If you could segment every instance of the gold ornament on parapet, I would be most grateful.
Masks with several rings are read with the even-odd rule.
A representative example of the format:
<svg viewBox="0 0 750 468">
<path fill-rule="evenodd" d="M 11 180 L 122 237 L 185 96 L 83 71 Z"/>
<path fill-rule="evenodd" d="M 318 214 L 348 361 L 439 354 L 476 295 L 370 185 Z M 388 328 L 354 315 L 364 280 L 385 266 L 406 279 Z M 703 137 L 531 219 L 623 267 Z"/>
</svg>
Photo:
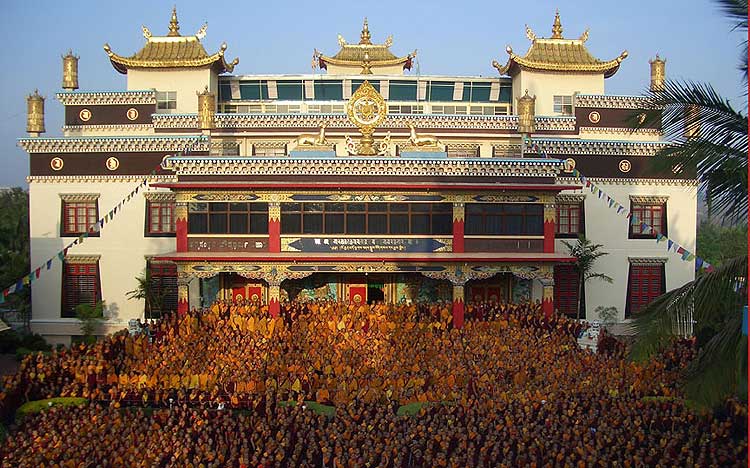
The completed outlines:
<svg viewBox="0 0 750 468">
<path fill-rule="evenodd" d="M 328 122 L 322 124 L 318 133 L 313 135 L 312 133 L 299 135 L 292 143 L 296 143 L 296 150 L 305 151 L 330 151 L 333 145 L 328 141 L 325 134 L 325 130 L 329 124 Z"/>
<path fill-rule="evenodd" d="M 356 153 L 360 155 L 371 156 L 379 153 L 375 148 L 373 135 L 375 128 L 383 122 L 387 113 L 387 107 L 386 102 L 374 87 L 366 80 L 352 95 L 347 104 L 346 112 L 349 119 L 354 125 L 358 127 L 362 135 Z M 351 141 L 347 141 L 347 148 L 349 149 Z"/>
<path fill-rule="evenodd" d="M 404 151 L 435 152 L 443 151 L 442 144 L 436 136 L 432 135 L 417 133 L 415 126 L 409 122 L 408 126 L 410 130 L 410 135 L 406 145 L 403 148 Z"/>
</svg>

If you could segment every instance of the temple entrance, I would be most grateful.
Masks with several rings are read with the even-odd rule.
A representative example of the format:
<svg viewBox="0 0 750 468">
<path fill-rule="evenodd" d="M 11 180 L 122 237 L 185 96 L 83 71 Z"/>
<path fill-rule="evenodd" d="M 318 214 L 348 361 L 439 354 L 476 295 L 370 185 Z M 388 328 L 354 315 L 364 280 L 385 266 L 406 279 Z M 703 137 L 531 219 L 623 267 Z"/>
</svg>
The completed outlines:
<svg viewBox="0 0 750 468">
<path fill-rule="evenodd" d="M 385 292 L 384 294 L 385 285 L 382 283 L 374 283 L 370 282 L 372 283 L 368 283 L 367 294 L 367 303 L 370 304 L 377 302 L 385 302 Z"/>
<path fill-rule="evenodd" d="M 257 280 L 249 279 L 236 274 L 228 274 L 224 279 L 224 293 L 226 298 L 236 301 L 241 301 L 262 302 L 264 298 L 264 292 L 265 288 L 263 283 Z"/>
<path fill-rule="evenodd" d="M 499 274 L 485 280 L 473 281 L 467 282 L 466 293 L 466 300 L 473 302 L 487 302 L 502 303 L 513 302 L 513 276 L 510 274 Z"/>
</svg>

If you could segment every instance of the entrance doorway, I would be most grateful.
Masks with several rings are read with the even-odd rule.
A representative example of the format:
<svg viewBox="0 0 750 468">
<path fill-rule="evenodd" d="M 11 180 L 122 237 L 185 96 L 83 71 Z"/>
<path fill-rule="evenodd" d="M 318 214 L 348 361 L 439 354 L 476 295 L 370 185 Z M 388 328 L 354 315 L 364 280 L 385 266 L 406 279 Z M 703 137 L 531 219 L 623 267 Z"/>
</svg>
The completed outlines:
<svg viewBox="0 0 750 468">
<path fill-rule="evenodd" d="M 382 283 L 368 283 L 367 288 L 367 301 L 369 305 L 376 302 L 384 302 L 385 298 L 385 292 L 384 294 L 385 285 Z"/>
</svg>

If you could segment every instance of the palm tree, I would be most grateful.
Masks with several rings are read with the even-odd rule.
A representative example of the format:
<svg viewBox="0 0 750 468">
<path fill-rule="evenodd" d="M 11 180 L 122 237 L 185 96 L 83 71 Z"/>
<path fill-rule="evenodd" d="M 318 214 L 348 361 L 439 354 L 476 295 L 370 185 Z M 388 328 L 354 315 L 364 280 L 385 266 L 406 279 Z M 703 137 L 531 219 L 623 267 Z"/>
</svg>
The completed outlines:
<svg viewBox="0 0 750 468">
<path fill-rule="evenodd" d="M 166 293 L 160 292 L 159 288 L 154 287 L 150 272 L 147 268 L 143 273 L 135 278 L 137 285 L 136 289 L 126 292 L 128 299 L 140 299 L 144 300 L 145 310 L 144 318 L 158 318 L 154 312 L 157 312 L 160 317 Z"/>
<path fill-rule="evenodd" d="M 725 261 L 711 272 L 705 272 L 696 279 L 656 299 L 643 310 L 633 324 L 639 336 L 631 351 L 631 357 L 637 360 L 649 358 L 672 342 L 675 322 L 679 319 L 693 315 L 698 348 L 698 356 L 685 369 L 684 389 L 687 399 L 706 407 L 716 406 L 732 395 L 747 398 L 747 338 L 743 336 L 741 306 L 747 303 L 748 256 Z M 747 217 L 747 176 L 748 118 L 715 91 L 711 85 L 684 81 L 666 82 L 663 91 L 648 92 L 649 106 L 648 119 L 661 118 L 665 138 L 672 143 L 653 158 L 656 169 L 695 168 L 700 186 L 705 192 L 712 208 L 733 221 Z M 738 29 L 747 34 L 747 0 L 718 0 L 719 7 Z M 744 49 L 740 69 L 747 84 L 747 41 L 743 41 Z"/>
<path fill-rule="evenodd" d="M 570 256 L 577 258 L 573 266 L 578 274 L 578 301 L 576 307 L 576 318 L 581 318 L 584 284 L 590 279 L 596 278 L 608 283 L 612 283 L 612 278 L 602 273 L 597 273 L 593 271 L 593 266 L 597 259 L 609 253 L 599 250 L 604 246 L 601 244 L 594 244 L 588 239 L 581 234 L 576 244 L 571 244 L 565 241 L 562 243 L 568 248 Z"/>
</svg>

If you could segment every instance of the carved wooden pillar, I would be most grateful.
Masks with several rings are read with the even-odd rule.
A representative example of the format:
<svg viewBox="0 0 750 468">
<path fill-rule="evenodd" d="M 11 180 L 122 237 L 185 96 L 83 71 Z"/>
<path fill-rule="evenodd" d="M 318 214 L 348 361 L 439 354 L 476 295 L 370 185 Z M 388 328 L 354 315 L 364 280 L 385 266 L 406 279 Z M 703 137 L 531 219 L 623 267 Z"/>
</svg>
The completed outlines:
<svg viewBox="0 0 750 468">
<path fill-rule="evenodd" d="M 543 245 L 543 253 L 555 253 L 555 233 L 556 229 L 555 225 L 556 221 L 556 206 L 552 203 L 548 203 L 544 205 L 543 224 L 543 232 L 544 236 Z"/>
<path fill-rule="evenodd" d="M 179 315 L 186 315 L 189 311 L 189 282 L 187 278 L 178 278 L 178 300 L 177 311 Z"/>
<path fill-rule="evenodd" d="M 453 327 L 459 329 L 463 327 L 464 321 L 464 283 L 453 283 L 453 301 L 452 305 Z"/>
<path fill-rule="evenodd" d="M 280 315 L 280 280 L 268 280 L 268 299 L 269 313 L 274 319 Z"/>
<path fill-rule="evenodd" d="M 187 203 L 178 201 L 175 205 L 175 218 L 176 240 L 176 252 L 188 252 L 188 241 L 187 237 L 188 231 L 188 207 Z"/>
<path fill-rule="evenodd" d="M 452 252 L 463 253 L 464 251 L 465 216 L 465 207 L 464 203 L 453 203 L 453 213 L 452 217 L 453 221 L 453 242 Z"/>
<path fill-rule="evenodd" d="M 268 216 L 269 252 L 273 253 L 277 253 L 281 251 L 280 230 L 280 203 L 276 202 L 272 202 L 268 204 Z"/>
<path fill-rule="evenodd" d="M 542 311 L 546 319 L 551 318 L 554 312 L 554 281 L 546 279 L 541 281 L 543 289 L 542 300 Z"/>
</svg>

